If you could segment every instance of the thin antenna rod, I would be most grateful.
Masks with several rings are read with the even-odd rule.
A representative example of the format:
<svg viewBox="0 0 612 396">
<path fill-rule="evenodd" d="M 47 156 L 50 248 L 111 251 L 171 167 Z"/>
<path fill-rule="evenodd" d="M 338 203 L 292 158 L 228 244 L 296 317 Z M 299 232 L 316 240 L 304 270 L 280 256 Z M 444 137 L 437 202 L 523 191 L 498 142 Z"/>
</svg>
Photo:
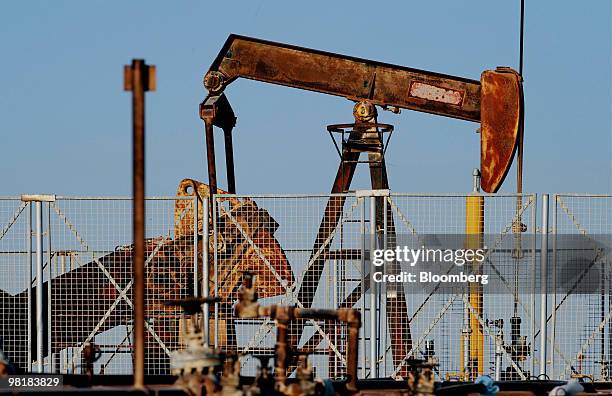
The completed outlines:
<svg viewBox="0 0 612 396">
<path fill-rule="evenodd" d="M 522 77 L 523 73 L 523 53 L 524 45 L 523 47 L 524 39 L 524 0 L 521 0 L 520 21 L 520 47 L 519 51 L 520 51 L 519 69 L 519 73 Z"/>
<path fill-rule="evenodd" d="M 517 193 L 521 194 L 523 190 L 522 171 L 523 173 L 523 148 L 524 126 L 524 103 L 522 103 L 522 113 L 520 119 L 520 126 L 518 144 L 516 157 L 517 161 Z M 519 61 L 519 75 L 523 81 L 523 59 L 524 37 L 524 0 L 520 0 L 521 7 L 520 12 L 520 38 Z"/>
</svg>

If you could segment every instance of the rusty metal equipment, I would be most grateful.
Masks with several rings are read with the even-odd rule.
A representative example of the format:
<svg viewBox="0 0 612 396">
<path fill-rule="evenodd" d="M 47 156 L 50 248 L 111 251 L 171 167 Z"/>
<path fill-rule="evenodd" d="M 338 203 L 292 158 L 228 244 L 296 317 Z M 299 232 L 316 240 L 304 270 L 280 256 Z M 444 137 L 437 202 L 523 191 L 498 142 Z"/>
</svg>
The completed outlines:
<svg viewBox="0 0 612 396">
<path fill-rule="evenodd" d="M 209 94 L 200 105 L 200 116 L 205 125 L 210 198 L 218 192 L 213 127 L 217 126 L 224 131 L 226 167 L 229 193 L 235 193 L 234 161 L 231 134 L 236 122 L 235 114 L 224 92 L 225 88 L 238 78 L 243 78 L 343 97 L 354 102 L 354 124 L 329 126 L 327 130 L 348 132 L 340 153 L 341 161 L 332 189 L 332 193 L 348 192 L 361 153 L 367 153 L 373 189 L 389 189 L 381 133 L 390 127 L 377 124 L 377 107 L 399 113 L 399 109 L 407 109 L 480 123 L 480 158 L 481 184 L 483 191 L 491 193 L 498 191 L 507 174 L 522 136 L 523 103 L 522 96 L 522 79 L 518 73 L 507 67 L 484 71 L 479 81 L 342 55 L 235 35 L 230 35 L 204 77 L 204 85 Z M 323 271 L 325 254 L 317 255 L 319 251 L 327 252 L 326 243 L 339 220 L 345 201 L 345 197 L 330 197 L 312 249 L 313 264 L 304 275 L 303 286 L 298 290 L 297 299 L 306 307 L 311 307 L 314 291 Z M 389 332 L 395 341 L 392 352 L 394 364 L 398 364 L 412 345 L 410 330 L 395 322 L 399 313 L 406 312 L 405 297 L 400 287 L 387 301 Z M 392 218 L 383 219 L 381 205 L 377 205 L 376 223 L 371 225 L 381 235 L 385 223 L 389 236 L 396 234 Z M 366 290 L 366 285 L 359 285 L 360 294 Z M 402 370 L 404 377 L 408 371 Z"/>
<path fill-rule="evenodd" d="M 131 65 L 124 68 L 124 90 L 132 92 L 133 128 L 133 202 L 134 206 L 133 215 L 133 236 L 134 240 L 133 259 L 134 291 L 134 335 L 135 341 L 134 360 L 135 364 L 134 371 L 134 386 L 138 388 L 144 388 L 145 356 L 145 266 L 144 262 L 145 242 L 145 91 L 155 91 L 155 66 L 149 66 L 145 64 L 144 60 L 134 59 Z"/>
<path fill-rule="evenodd" d="M 216 290 L 216 296 L 220 298 L 221 307 L 220 316 L 217 320 L 217 326 L 210 327 L 218 329 L 218 334 L 211 334 L 211 341 L 216 338 L 218 347 L 224 348 L 237 344 L 232 312 L 230 308 L 244 271 L 251 271 L 261 275 L 269 274 L 266 278 L 268 282 L 260 287 L 260 296 L 265 298 L 284 294 L 285 290 L 279 279 L 269 273 L 273 270 L 282 279 L 290 284 L 294 283 L 294 276 L 284 251 L 274 236 L 278 224 L 265 209 L 259 208 L 253 200 L 228 196 L 230 210 L 217 218 L 217 251 L 222 258 L 218 259 L 219 274 L 214 274 L 213 238 L 209 239 L 208 249 L 198 248 L 199 254 L 209 254 L 208 260 L 198 259 L 199 274 L 209 273 L 209 290 Z M 210 186 L 191 179 L 185 179 L 178 185 L 177 196 L 198 197 L 198 219 L 193 219 L 193 213 L 184 211 L 188 202 L 183 200 L 175 200 L 175 234 L 177 238 L 190 235 L 194 227 L 194 220 L 198 223 L 198 234 L 202 236 L 209 233 L 212 228 L 208 221 L 204 221 L 205 216 L 203 201 L 209 196 Z M 204 262 L 210 263 L 208 268 L 202 268 Z M 217 189 L 219 194 L 228 194 L 224 191 Z M 204 243 L 204 238 L 200 238 L 199 243 Z M 267 263 L 261 257 L 266 257 Z M 253 246 L 257 246 L 257 252 Z"/>
<path fill-rule="evenodd" d="M 200 297 L 191 297 L 185 299 L 169 300 L 164 303 L 169 306 L 177 306 L 182 308 L 183 312 L 180 324 L 181 330 L 181 340 L 182 348 L 172 352 L 170 358 L 171 373 L 178 377 L 175 384 L 188 390 L 191 394 L 198 395 L 214 393 L 219 387 L 217 377 L 223 362 L 223 357 L 220 350 L 211 348 L 208 343 L 208 336 L 203 325 L 203 315 L 201 315 L 204 304 L 216 303 L 218 298 Z"/>
<path fill-rule="evenodd" d="M 275 351 L 275 391 L 290 395 L 303 393 L 302 391 L 293 389 L 293 384 L 289 386 L 286 383 L 289 363 L 295 352 L 294 345 L 289 337 L 288 330 L 291 322 L 301 319 L 322 320 L 329 320 L 342 322 L 348 324 L 347 369 L 346 391 L 350 393 L 357 393 L 357 366 L 359 330 L 361 326 L 361 316 L 359 311 L 348 308 L 334 310 L 320 309 L 311 309 L 277 305 L 261 306 L 257 303 L 257 291 L 253 275 L 248 273 L 244 275 L 243 282 L 238 291 L 238 301 L 234 309 L 236 316 L 242 318 L 253 318 L 268 317 L 276 322 L 277 327 Z"/>
</svg>

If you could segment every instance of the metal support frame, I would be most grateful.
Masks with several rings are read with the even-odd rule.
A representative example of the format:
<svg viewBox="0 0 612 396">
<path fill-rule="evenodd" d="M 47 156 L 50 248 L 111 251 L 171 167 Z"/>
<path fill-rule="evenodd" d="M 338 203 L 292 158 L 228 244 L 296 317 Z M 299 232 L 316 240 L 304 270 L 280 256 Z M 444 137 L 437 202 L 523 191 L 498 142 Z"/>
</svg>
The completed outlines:
<svg viewBox="0 0 612 396">
<path fill-rule="evenodd" d="M 469 360 L 466 362 L 469 368 L 469 372 L 472 377 L 484 374 L 484 340 L 483 329 L 479 319 L 483 316 L 483 294 L 482 285 L 478 284 L 469 284 L 469 297 L 470 305 L 474 308 L 474 312 L 470 312 L 469 317 L 469 325 L 470 329 L 469 338 Z M 466 220 L 465 229 L 467 246 L 472 249 L 479 249 L 482 247 L 484 230 L 484 214 L 485 206 L 484 197 L 478 193 L 474 192 L 466 198 Z M 472 272 L 477 274 L 481 272 L 480 263 L 472 263 Z"/>
<path fill-rule="evenodd" d="M 362 197 L 358 197 L 357 200 L 360 207 L 360 221 L 361 243 L 361 253 L 360 257 L 361 265 L 361 285 L 365 285 L 367 275 L 366 275 L 365 252 L 366 235 L 365 218 L 365 199 Z M 361 335 L 361 346 L 360 348 L 362 356 L 361 361 L 361 377 L 366 379 L 366 355 L 366 338 L 365 325 L 360 329 Z M 361 300 L 361 316 L 365 322 L 366 314 L 366 300 L 365 293 L 362 293 Z"/>
<path fill-rule="evenodd" d="M 541 242 L 540 273 L 540 339 L 539 374 L 546 376 L 547 370 L 547 313 L 547 295 L 548 291 L 547 286 L 547 271 L 548 249 L 548 225 L 549 203 L 549 198 L 548 194 L 543 194 L 542 199 L 542 219 L 541 230 L 542 238 Z"/>
<path fill-rule="evenodd" d="M 51 210 L 50 205 L 47 205 L 47 271 L 48 276 L 47 279 L 47 334 L 48 356 L 48 367 L 50 373 L 56 373 L 55 358 L 51 347 L 52 343 L 52 271 L 52 250 L 51 239 L 52 235 L 51 228 Z"/>
<path fill-rule="evenodd" d="M 551 372 L 554 376 L 555 364 L 554 358 L 555 354 L 556 331 L 557 301 L 557 245 L 556 247 L 557 239 L 557 200 L 558 196 L 553 194 L 552 215 L 552 225 L 551 229 L 552 233 L 552 255 L 551 257 L 552 261 L 551 288 L 552 292 L 551 295 L 552 299 L 551 304 L 552 309 L 551 316 L 551 326 L 550 349 Z"/>
<path fill-rule="evenodd" d="M 35 204 L 35 227 L 36 263 L 36 346 L 37 372 L 42 373 L 43 371 L 43 362 L 44 358 L 43 345 L 44 330 L 43 323 L 43 267 L 43 258 L 42 221 L 43 212 L 42 207 L 42 202 L 38 201 Z"/>
<path fill-rule="evenodd" d="M 193 214 L 194 212 L 193 219 L 193 269 L 194 273 L 193 278 L 193 295 L 197 297 L 201 296 L 202 288 L 199 283 L 198 278 L 199 278 L 198 263 L 198 220 L 199 216 L 198 207 L 198 203 L 199 201 L 197 193 L 195 193 L 193 199 L 192 204 Z M 203 267 L 203 272 L 205 272 L 205 267 Z"/>
<path fill-rule="evenodd" d="M 203 223 L 202 224 L 202 297 L 210 297 L 209 282 L 209 201 L 207 197 L 202 200 Z M 203 310 L 203 333 L 205 341 L 207 345 L 211 342 L 210 338 L 209 305 L 208 303 L 204 303 Z M 198 228 L 197 223 L 195 228 L 197 233 Z"/>
<path fill-rule="evenodd" d="M 32 274 L 32 238 L 33 234 L 32 229 L 32 205 L 28 203 L 27 221 L 28 225 L 27 232 L 27 246 L 28 264 L 27 268 L 28 272 L 27 301 L 27 312 L 28 332 L 27 339 L 28 343 L 27 348 L 27 369 L 30 373 L 32 370 L 32 319 L 32 281 L 33 283 Z"/>
<path fill-rule="evenodd" d="M 370 311 L 370 348 L 369 352 L 370 368 L 370 378 L 378 378 L 378 359 L 377 336 L 377 323 L 378 309 L 377 305 L 378 295 L 377 296 L 378 288 L 376 282 L 371 282 L 370 291 L 370 303 L 369 307 Z M 376 243 L 377 242 L 375 226 L 376 222 L 376 198 L 372 195 L 369 200 L 370 202 L 370 227 L 369 231 L 370 237 L 370 252 L 373 252 L 377 248 Z"/>
</svg>

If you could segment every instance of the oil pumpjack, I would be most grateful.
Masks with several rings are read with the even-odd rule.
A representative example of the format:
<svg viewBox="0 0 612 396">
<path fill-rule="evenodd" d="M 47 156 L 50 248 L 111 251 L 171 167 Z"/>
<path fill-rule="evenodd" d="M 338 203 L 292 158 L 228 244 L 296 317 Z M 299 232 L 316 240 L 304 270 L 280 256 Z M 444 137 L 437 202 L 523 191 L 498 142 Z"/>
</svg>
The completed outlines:
<svg viewBox="0 0 612 396">
<path fill-rule="evenodd" d="M 328 131 L 341 133 L 349 138 L 342 140 L 342 146 L 337 148 L 341 159 L 331 191 L 336 194 L 348 192 L 362 153 L 367 154 L 372 190 L 389 190 L 384 154 L 386 149 L 383 135 L 393 130 L 392 125 L 377 123 L 378 107 L 398 114 L 402 108 L 480 123 L 480 187 L 487 193 L 496 193 L 503 182 L 518 151 L 520 181 L 522 144 L 523 106 L 522 77 L 508 66 L 484 71 L 479 81 L 342 55 L 236 35 L 230 35 L 204 77 L 204 85 L 209 93 L 200 106 L 200 116 L 205 126 L 208 172 L 208 194 L 211 200 L 218 190 L 213 126 L 223 129 L 228 187 L 228 193 L 236 193 L 232 133 L 237 118 L 223 90 L 234 81 L 241 78 L 343 97 L 353 102 L 353 123 L 328 126 Z M 337 195 L 329 197 L 310 255 L 312 263 L 304 275 L 296 297 L 306 308 L 310 308 L 323 271 L 329 240 L 340 219 L 346 198 Z M 407 314 L 406 295 L 401 287 L 386 297 L 386 307 L 388 331 L 392 340 L 392 360 L 396 368 L 413 347 L 411 329 L 397 319 Z M 474 309 L 469 320 L 469 371 L 475 375 L 484 372 L 484 339 L 481 321 L 483 301 L 481 288 L 470 291 L 470 303 Z M 469 196 L 466 203 L 466 232 L 472 244 L 481 244 L 484 231 L 484 200 L 482 196 Z M 388 235 L 396 235 L 393 217 L 389 214 L 384 218 L 381 202 L 377 203 L 374 228 L 377 234 L 382 234 L 386 225 Z M 344 299 L 339 308 L 351 308 L 370 286 L 366 279 Z M 305 348 L 318 345 L 322 338 L 315 334 L 306 343 Z M 409 373 L 404 366 L 399 373 L 404 377 Z"/>
</svg>

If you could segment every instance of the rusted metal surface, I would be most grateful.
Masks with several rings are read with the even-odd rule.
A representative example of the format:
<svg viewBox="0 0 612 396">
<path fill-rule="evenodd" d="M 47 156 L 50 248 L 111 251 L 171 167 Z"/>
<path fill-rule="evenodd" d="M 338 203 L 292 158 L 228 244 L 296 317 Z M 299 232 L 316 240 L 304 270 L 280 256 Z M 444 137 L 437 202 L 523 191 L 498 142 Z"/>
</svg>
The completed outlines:
<svg viewBox="0 0 612 396">
<path fill-rule="evenodd" d="M 483 71 L 481 78 L 482 84 L 481 117 L 481 185 L 483 190 L 487 192 L 496 192 L 503 182 L 511 165 L 520 135 L 520 123 L 522 115 L 522 88 L 520 76 L 511 69 L 503 68 L 496 71 Z"/>
<path fill-rule="evenodd" d="M 259 286 L 260 297 L 271 297 L 285 294 L 286 290 L 273 274 L 267 265 L 248 242 L 233 222 L 228 220 L 229 214 L 233 217 L 243 231 L 253 242 L 258 248 L 261 254 L 267 259 L 278 275 L 290 285 L 294 283 L 294 277 L 284 251 L 274 236 L 278 223 L 263 209 L 258 207 L 255 202 L 247 198 L 239 198 L 228 196 L 231 208 L 229 213 L 221 213 L 217 220 L 218 257 L 222 257 L 218 262 L 218 295 L 224 303 L 231 303 L 236 289 L 241 282 L 243 272 L 247 271 L 252 272 L 266 279 L 266 283 Z M 175 236 L 180 237 L 189 237 L 193 231 L 193 218 L 192 211 L 186 211 L 185 206 L 191 204 L 186 200 L 175 200 Z M 209 196 L 210 190 L 209 186 L 191 179 L 185 179 L 179 184 L 177 196 L 193 196 L 197 194 L 200 200 Z M 211 282 L 210 290 L 214 290 L 213 280 L 217 279 L 214 273 L 213 247 L 209 245 L 208 252 L 210 265 L 208 269 Z M 198 233 L 203 233 L 203 205 L 199 204 Z M 218 190 L 218 194 L 229 194 L 224 191 Z M 227 251 L 234 254 L 222 254 Z M 207 249 L 198 249 L 202 252 Z"/>
<path fill-rule="evenodd" d="M 133 260 L 134 294 L 133 298 L 134 308 L 134 387 L 144 388 L 145 358 L 145 261 L 144 255 L 145 249 L 145 91 L 155 90 L 155 68 L 145 64 L 144 60 L 134 59 L 131 65 L 124 68 L 124 90 L 132 92 L 133 144 L 133 234 L 134 241 Z"/>
<path fill-rule="evenodd" d="M 222 91 L 226 85 L 238 78 L 245 78 L 319 92 L 344 97 L 351 100 L 369 99 L 373 104 L 381 106 L 394 106 L 475 121 L 480 120 L 480 85 L 478 81 L 364 59 L 235 35 L 230 35 L 211 67 L 207 79 L 207 89 L 213 93 Z M 462 101 L 457 104 L 409 95 L 413 81 L 450 91 L 461 93 Z"/>
<path fill-rule="evenodd" d="M 522 91 L 520 79 L 513 79 L 507 75 L 517 74 L 509 68 L 498 71 L 485 71 L 479 81 L 342 55 L 235 35 L 230 35 L 205 77 L 205 85 L 210 94 L 202 105 L 200 114 L 207 125 L 213 123 L 225 129 L 221 124 L 228 124 L 226 116 L 221 117 L 224 121 L 216 121 L 215 113 L 224 114 L 228 111 L 210 110 L 214 107 L 230 107 L 222 92 L 228 84 L 239 78 L 244 78 L 339 96 L 355 101 L 365 101 L 389 109 L 403 108 L 482 123 L 481 154 L 481 167 L 483 175 L 483 191 L 496 192 L 503 181 L 510 165 L 519 135 L 519 125 L 514 118 L 522 112 Z M 214 143 L 207 126 L 207 143 L 209 140 L 209 184 L 216 187 L 216 172 L 214 164 Z M 233 171 L 233 156 L 230 170 L 228 162 L 228 180 Z M 230 119 L 235 122 L 232 110 Z M 487 85 L 485 95 L 483 86 Z"/>
<path fill-rule="evenodd" d="M 228 190 L 235 194 L 235 181 L 233 161 L 233 148 L 231 138 L 232 129 L 235 125 L 236 119 L 232 108 L 224 94 L 219 95 L 210 95 L 205 101 L 200 104 L 200 118 L 204 121 L 207 153 L 207 165 L 210 190 L 209 194 L 210 202 L 212 202 L 213 195 L 217 192 L 217 179 L 215 154 L 213 125 L 222 128 L 225 134 L 226 163 L 227 169 L 229 186 Z"/>
</svg>

